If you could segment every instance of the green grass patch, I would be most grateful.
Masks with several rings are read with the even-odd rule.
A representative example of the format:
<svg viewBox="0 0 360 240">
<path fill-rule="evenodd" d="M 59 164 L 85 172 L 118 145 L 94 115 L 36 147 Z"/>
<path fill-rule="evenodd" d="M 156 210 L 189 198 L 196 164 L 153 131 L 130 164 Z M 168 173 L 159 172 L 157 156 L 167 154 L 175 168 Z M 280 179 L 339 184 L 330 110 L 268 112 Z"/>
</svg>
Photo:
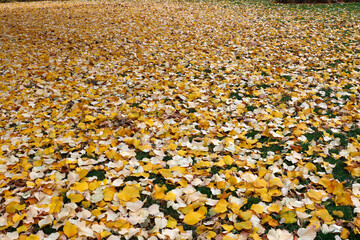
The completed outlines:
<svg viewBox="0 0 360 240">
<path fill-rule="evenodd" d="M 106 171 L 104 170 L 91 170 L 91 172 L 90 170 L 86 176 L 87 177 L 95 177 L 93 176 L 97 177 L 97 180 L 100 181 L 104 180 L 105 178 Z"/>
<path fill-rule="evenodd" d="M 329 200 L 323 203 L 325 207 L 332 216 L 336 219 L 342 219 L 347 221 L 351 221 L 352 220 L 354 216 L 353 212 L 354 210 L 354 206 L 349 206 L 351 205 L 345 206 L 336 206 L 336 204 L 331 200 Z M 333 214 L 334 211 L 339 211 L 343 212 L 344 216 L 341 218 L 340 218 Z"/>
<path fill-rule="evenodd" d="M 136 154 L 135 158 L 138 160 L 143 160 L 145 158 L 151 158 L 150 152 L 144 152 L 140 150 L 136 150 Z"/>
<path fill-rule="evenodd" d="M 258 204 L 261 200 L 261 198 L 255 197 L 250 197 L 247 199 L 247 203 L 243 206 L 240 208 L 244 211 L 249 210 L 253 204 Z"/>
<path fill-rule="evenodd" d="M 347 166 L 344 158 L 340 158 L 337 162 L 335 167 L 333 170 L 333 174 L 334 178 L 341 182 L 345 181 L 352 182 L 355 180 L 349 172 L 345 169 Z"/>
</svg>

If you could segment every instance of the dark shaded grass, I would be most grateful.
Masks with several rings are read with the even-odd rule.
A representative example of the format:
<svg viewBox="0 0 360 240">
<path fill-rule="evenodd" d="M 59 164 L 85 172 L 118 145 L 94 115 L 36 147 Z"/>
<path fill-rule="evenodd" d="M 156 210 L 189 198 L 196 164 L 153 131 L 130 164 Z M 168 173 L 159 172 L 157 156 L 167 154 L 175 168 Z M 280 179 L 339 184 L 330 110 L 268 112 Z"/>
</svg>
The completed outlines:
<svg viewBox="0 0 360 240">
<path fill-rule="evenodd" d="M 280 3 L 298 4 L 320 4 L 341 3 L 359 2 L 360 2 L 360 0 L 275 0 L 275 2 Z"/>
</svg>

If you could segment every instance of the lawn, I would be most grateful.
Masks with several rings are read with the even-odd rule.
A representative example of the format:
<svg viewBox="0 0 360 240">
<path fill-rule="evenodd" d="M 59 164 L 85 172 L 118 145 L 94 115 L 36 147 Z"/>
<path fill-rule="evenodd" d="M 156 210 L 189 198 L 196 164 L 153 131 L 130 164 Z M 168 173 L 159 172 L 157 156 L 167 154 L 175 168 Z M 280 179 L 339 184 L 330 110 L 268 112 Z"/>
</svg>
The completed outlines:
<svg viewBox="0 0 360 240">
<path fill-rule="evenodd" d="M 283 5 L 260 1 L 199 2 L 195 1 L 117 0 L 113 1 L 82 1 L 7 3 L 0 4 L 0 237 L 5 240 L 126 239 L 214 239 L 218 240 L 245 239 L 283 240 L 360 239 L 360 26 L 359 3 L 330 5 Z"/>
</svg>

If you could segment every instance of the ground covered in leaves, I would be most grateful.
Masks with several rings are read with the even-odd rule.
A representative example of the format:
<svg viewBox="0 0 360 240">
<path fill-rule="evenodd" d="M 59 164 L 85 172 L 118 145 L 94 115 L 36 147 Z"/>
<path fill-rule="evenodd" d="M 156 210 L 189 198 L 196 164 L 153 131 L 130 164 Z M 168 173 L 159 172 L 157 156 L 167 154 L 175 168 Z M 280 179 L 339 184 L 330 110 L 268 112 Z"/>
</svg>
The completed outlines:
<svg viewBox="0 0 360 240">
<path fill-rule="evenodd" d="M 53 2 L 1 4 L 0 12 L 0 238 L 5 240 L 20 239 L 150 239 L 266 239 L 270 240 L 356 239 L 360 231 L 360 107 L 360 55 L 359 16 L 347 12 L 299 11 L 282 7 L 248 4 L 203 3 L 166 1 L 112 1 L 108 2 Z"/>
</svg>

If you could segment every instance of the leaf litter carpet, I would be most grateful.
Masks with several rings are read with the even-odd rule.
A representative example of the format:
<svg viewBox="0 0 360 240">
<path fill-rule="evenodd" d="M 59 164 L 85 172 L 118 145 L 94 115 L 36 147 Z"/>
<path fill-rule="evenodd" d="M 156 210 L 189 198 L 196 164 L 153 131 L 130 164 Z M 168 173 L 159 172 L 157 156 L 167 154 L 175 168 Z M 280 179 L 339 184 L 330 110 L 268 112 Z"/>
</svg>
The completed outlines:
<svg viewBox="0 0 360 240">
<path fill-rule="evenodd" d="M 360 73 L 359 16 L 343 12 L 295 11 L 278 6 L 268 7 L 263 5 L 164 1 L 116 1 L 76 2 L 13 3 L 0 5 L 0 239 L 6 240 L 65 239 L 239 239 L 357 239 L 360 225 L 360 170 L 359 77 Z"/>
</svg>

